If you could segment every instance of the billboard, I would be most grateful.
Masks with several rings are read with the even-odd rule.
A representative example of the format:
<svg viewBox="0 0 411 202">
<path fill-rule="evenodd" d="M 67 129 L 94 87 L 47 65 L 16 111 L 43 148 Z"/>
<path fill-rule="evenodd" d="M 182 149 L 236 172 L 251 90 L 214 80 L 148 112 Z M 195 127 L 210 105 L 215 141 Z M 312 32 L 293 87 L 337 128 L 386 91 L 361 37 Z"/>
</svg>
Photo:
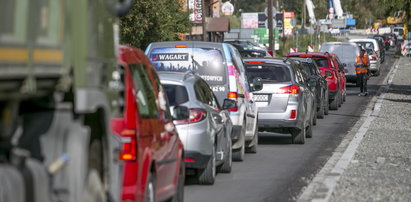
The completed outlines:
<svg viewBox="0 0 411 202">
<path fill-rule="evenodd" d="M 259 23 L 258 14 L 259 13 L 242 13 L 242 20 L 241 27 L 244 28 L 258 28 Z"/>
<path fill-rule="evenodd" d="M 193 11 L 190 15 L 190 20 L 195 22 L 197 23 L 201 23 L 202 21 L 202 0 L 189 0 L 188 5 L 189 9 Z"/>
</svg>

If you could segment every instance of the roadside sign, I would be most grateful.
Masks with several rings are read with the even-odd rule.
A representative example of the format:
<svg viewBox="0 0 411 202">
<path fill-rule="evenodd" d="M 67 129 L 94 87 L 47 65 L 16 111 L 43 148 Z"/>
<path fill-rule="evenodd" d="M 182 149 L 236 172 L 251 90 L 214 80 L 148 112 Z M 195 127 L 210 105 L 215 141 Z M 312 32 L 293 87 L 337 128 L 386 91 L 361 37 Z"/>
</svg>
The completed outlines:
<svg viewBox="0 0 411 202">
<path fill-rule="evenodd" d="M 307 49 L 308 52 L 314 52 L 314 45 L 309 45 Z"/>
<path fill-rule="evenodd" d="M 242 21 L 241 28 L 258 28 L 258 13 L 242 13 Z"/>
<path fill-rule="evenodd" d="M 297 52 L 297 48 L 290 48 L 290 53 L 293 53 Z"/>
<path fill-rule="evenodd" d="M 196 23 L 201 23 L 202 21 L 202 0 L 189 0 L 188 5 L 189 9 L 193 11 L 194 12 L 190 14 L 190 20 L 195 22 Z"/>
<path fill-rule="evenodd" d="M 221 8 L 223 14 L 226 15 L 232 15 L 234 11 L 234 7 L 233 4 L 232 4 L 228 1 L 224 3 L 223 4 Z"/>
</svg>

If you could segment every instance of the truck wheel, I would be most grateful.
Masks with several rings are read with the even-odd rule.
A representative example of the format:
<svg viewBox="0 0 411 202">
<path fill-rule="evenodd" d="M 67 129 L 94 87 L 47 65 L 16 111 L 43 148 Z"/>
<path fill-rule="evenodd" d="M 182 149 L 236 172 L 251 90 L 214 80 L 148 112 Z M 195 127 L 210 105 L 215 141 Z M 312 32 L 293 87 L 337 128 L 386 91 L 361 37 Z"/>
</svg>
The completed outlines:
<svg viewBox="0 0 411 202">
<path fill-rule="evenodd" d="M 206 167 L 200 174 L 198 178 L 199 184 L 208 185 L 213 185 L 215 181 L 216 171 L 216 157 L 215 146 L 213 146 L 212 150 L 212 154 Z"/>
</svg>

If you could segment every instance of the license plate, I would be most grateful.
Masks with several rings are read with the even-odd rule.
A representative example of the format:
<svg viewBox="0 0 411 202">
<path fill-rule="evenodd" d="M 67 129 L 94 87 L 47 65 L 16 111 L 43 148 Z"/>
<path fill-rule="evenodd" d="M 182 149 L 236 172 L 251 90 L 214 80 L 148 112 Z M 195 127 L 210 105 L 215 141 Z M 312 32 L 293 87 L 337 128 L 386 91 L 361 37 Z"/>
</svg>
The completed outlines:
<svg viewBox="0 0 411 202">
<path fill-rule="evenodd" d="M 267 102 L 269 97 L 267 96 L 269 95 L 254 95 L 253 97 L 254 101 L 261 102 Z"/>
</svg>

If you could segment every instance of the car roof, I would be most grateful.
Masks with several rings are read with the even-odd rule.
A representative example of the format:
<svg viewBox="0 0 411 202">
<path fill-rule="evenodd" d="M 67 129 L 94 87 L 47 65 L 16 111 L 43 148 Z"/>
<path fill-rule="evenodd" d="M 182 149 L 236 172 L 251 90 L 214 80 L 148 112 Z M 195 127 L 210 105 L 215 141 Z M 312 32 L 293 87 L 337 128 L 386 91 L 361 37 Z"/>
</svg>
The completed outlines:
<svg viewBox="0 0 411 202">
<path fill-rule="evenodd" d="M 332 53 L 322 52 L 294 52 L 296 53 L 291 53 L 286 56 L 287 57 L 314 57 L 316 56 L 327 57 L 329 56 L 327 55 Z"/>
<path fill-rule="evenodd" d="M 246 66 L 247 65 L 252 64 L 247 62 L 250 62 L 254 61 L 257 62 L 261 62 L 273 64 L 278 64 L 285 65 L 289 64 L 287 58 L 244 58 L 243 60 Z"/>
<path fill-rule="evenodd" d="M 322 46 L 327 45 L 353 45 L 358 46 L 353 42 L 326 42 L 322 44 L 324 45 Z"/>
<path fill-rule="evenodd" d="M 376 42 L 376 39 L 372 38 L 367 38 L 365 39 L 351 39 L 348 41 L 353 42 Z"/>
<path fill-rule="evenodd" d="M 216 47 L 221 48 L 223 43 L 212 42 L 194 41 L 169 41 L 165 42 L 154 42 L 149 45 L 149 47 L 154 48 L 164 47 L 162 48 L 176 47 L 177 49 L 176 45 L 185 45 L 188 47 Z"/>
<path fill-rule="evenodd" d="M 191 71 L 183 72 L 177 72 L 161 71 L 157 71 L 158 75 L 161 81 L 171 81 L 174 83 L 184 84 L 185 82 L 189 81 L 196 80 L 201 77 L 196 75 L 192 72 Z"/>
</svg>

